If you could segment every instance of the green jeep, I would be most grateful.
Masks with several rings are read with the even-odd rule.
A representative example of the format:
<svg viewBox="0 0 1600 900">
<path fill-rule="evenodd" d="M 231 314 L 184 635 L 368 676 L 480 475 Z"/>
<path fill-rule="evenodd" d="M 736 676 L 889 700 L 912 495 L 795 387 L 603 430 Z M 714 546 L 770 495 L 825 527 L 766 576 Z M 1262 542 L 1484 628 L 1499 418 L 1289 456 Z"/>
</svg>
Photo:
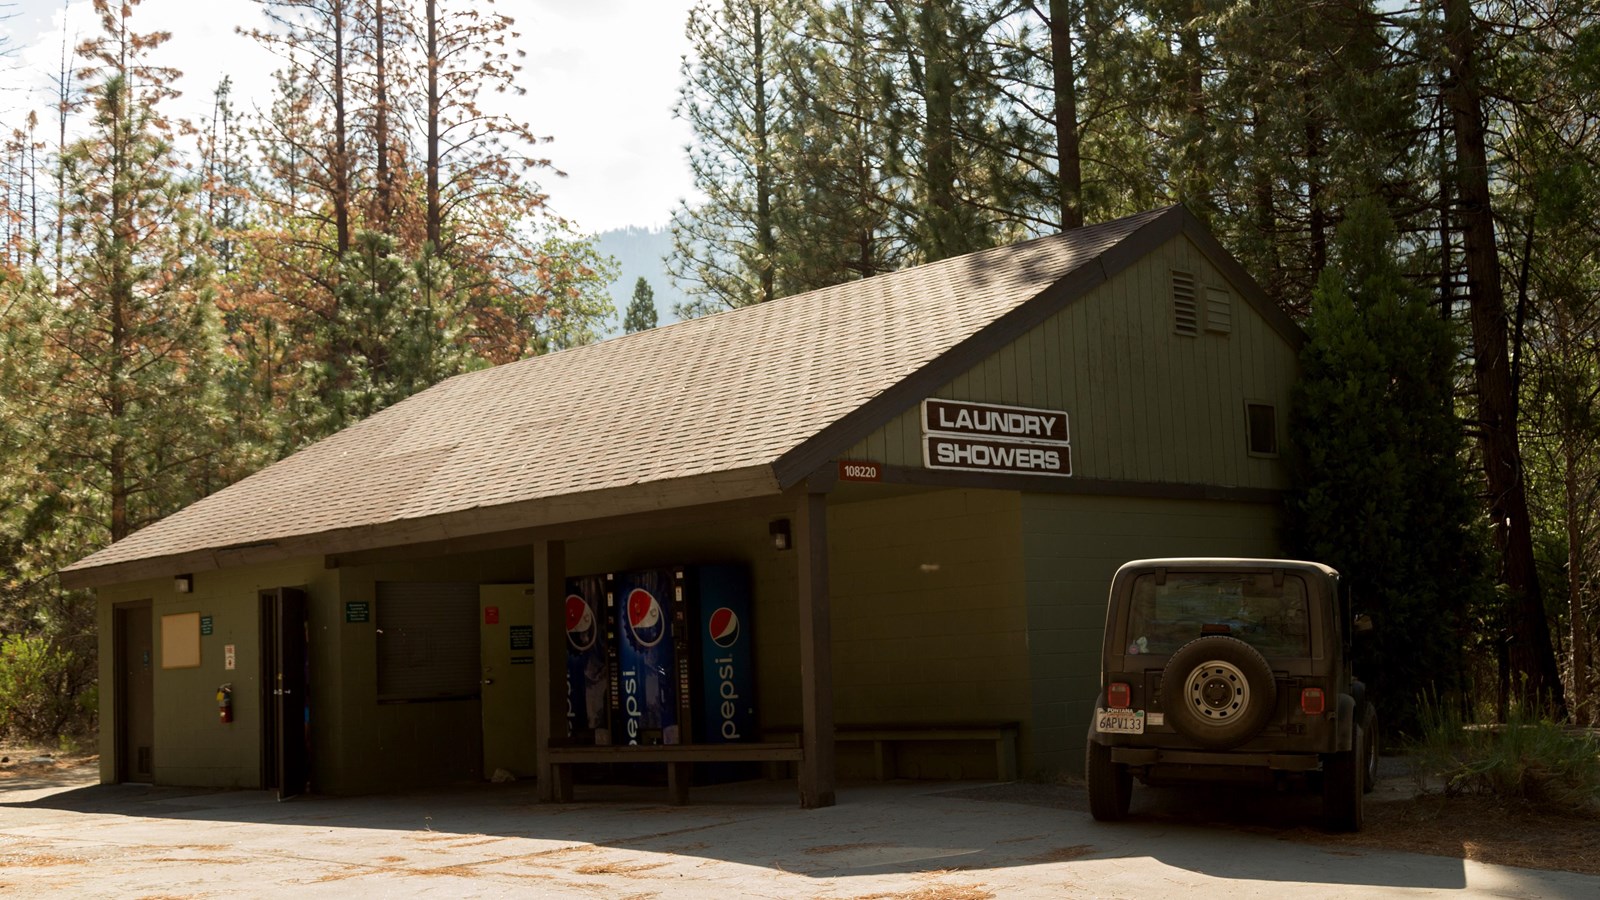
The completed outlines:
<svg viewBox="0 0 1600 900">
<path fill-rule="evenodd" d="M 1221 780 L 1303 781 L 1320 786 L 1326 823 L 1332 830 L 1353 831 L 1361 828 L 1363 794 L 1371 789 L 1376 768 L 1376 713 L 1350 667 L 1352 633 L 1371 627 L 1365 616 L 1355 618 L 1340 597 L 1337 572 L 1319 563 L 1276 559 L 1143 559 L 1122 565 L 1112 580 L 1104 635 L 1100 689 L 1088 735 L 1085 765 L 1092 813 L 1100 821 L 1120 820 L 1129 810 L 1133 778 L 1148 784 Z"/>
</svg>

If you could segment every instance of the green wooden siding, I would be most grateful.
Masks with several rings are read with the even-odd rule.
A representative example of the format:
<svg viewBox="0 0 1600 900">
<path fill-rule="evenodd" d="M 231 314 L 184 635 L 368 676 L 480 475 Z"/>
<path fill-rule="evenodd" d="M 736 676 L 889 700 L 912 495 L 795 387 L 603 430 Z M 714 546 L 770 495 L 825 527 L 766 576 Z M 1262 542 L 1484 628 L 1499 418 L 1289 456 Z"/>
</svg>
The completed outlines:
<svg viewBox="0 0 1600 900">
<path fill-rule="evenodd" d="M 1275 505 L 1045 494 L 1022 494 L 1021 509 L 1031 699 L 1032 743 L 1036 773 L 1079 772 L 1091 709 L 1096 693 L 1108 592 L 1112 575 L 1121 564 L 1137 558 L 1184 556 L 1276 556 L 1281 553 L 1278 540 L 1278 509 Z"/>
<path fill-rule="evenodd" d="M 926 723 L 1016 721 L 1026 724 L 1031 712 L 1018 494 L 992 491 L 933 491 L 887 499 L 829 505 L 829 533 L 835 717 L 840 724 Z M 900 773 L 913 777 L 988 778 L 994 775 L 993 747 L 907 746 L 900 749 Z M 841 774 L 868 775 L 859 745 L 839 746 Z"/>
<path fill-rule="evenodd" d="M 171 577 L 98 588 L 100 640 L 100 765 L 102 782 L 115 781 L 116 733 L 113 608 L 116 603 L 147 600 L 152 601 L 154 730 L 153 775 L 157 784 L 252 788 L 260 786 L 260 745 L 262 732 L 260 635 L 258 590 L 303 585 L 313 597 L 336 593 L 334 573 L 324 570 L 320 557 L 267 566 L 195 574 L 192 593 L 176 594 Z M 201 664 L 198 668 L 162 669 L 161 616 L 195 612 L 212 618 L 213 634 L 201 636 Z M 231 682 L 233 687 L 234 723 L 221 724 L 214 699 L 219 685 Z M 236 669 L 224 669 L 224 647 L 230 643 L 236 648 Z"/>
<path fill-rule="evenodd" d="M 1187 238 L 1179 236 L 934 393 L 937 397 L 1067 410 L 1070 422 L 1074 476 L 1109 480 L 1280 488 L 1287 483 L 1277 459 L 1252 456 L 1246 450 L 1245 401 L 1263 401 L 1276 405 L 1280 444 L 1296 365 L 1294 351 L 1249 305 Z M 1174 334 L 1170 279 L 1174 268 L 1195 274 L 1203 306 L 1206 286 L 1227 288 L 1231 296 L 1231 329 L 1227 334 L 1202 331 L 1193 337 Z M 913 407 L 851 448 L 843 457 L 917 468 L 922 466 L 920 408 Z"/>
</svg>

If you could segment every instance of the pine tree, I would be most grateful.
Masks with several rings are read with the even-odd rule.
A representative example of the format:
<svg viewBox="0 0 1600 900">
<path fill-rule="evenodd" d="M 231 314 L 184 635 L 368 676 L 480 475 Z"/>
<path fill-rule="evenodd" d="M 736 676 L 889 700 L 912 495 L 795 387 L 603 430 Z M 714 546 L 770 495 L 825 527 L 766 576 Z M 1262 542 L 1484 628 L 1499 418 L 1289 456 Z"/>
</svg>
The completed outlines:
<svg viewBox="0 0 1600 900">
<path fill-rule="evenodd" d="M 1395 257 L 1394 229 L 1378 201 L 1356 202 L 1337 234 L 1337 259 L 1319 280 L 1301 359 L 1303 375 L 1295 390 L 1290 426 L 1293 491 L 1286 518 L 1289 551 L 1338 568 L 1355 611 L 1372 614 L 1376 627 L 1358 673 L 1382 695 L 1402 699 L 1432 691 L 1448 692 L 1461 687 L 1463 646 L 1469 603 L 1490 594 L 1471 522 L 1475 518 L 1461 460 L 1464 430 L 1454 411 L 1455 346 L 1449 326 L 1434 315 L 1425 295 L 1403 277 Z M 1385 705 L 1402 720 L 1414 707 L 1402 702 Z"/>
<path fill-rule="evenodd" d="M 783 294 L 776 210 L 789 201 L 785 193 L 791 182 L 775 151 L 779 134 L 792 126 L 791 112 L 782 105 L 782 79 L 787 55 L 792 53 L 797 8 L 791 0 L 703 0 L 691 11 L 686 30 L 694 49 L 683 65 L 684 82 L 675 115 L 686 120 L 697 138 L 689 153 L 694 183 L 706 199 L 696 206 L 684 205 L 672 217 L 674 256 L 669 260 L 671 274 L 692 297 L 679 314 L 688 316 L 769 301 Z"/>
<path fill-rule="evenodd" d="M 654 300 L 654 292 L 645 278 L 641 276 L 637 279 L 629 306 L 623 324 L 624 333 L 634 333 L 655 328 L 658 323 L 658 315 Z"/>
</svg>

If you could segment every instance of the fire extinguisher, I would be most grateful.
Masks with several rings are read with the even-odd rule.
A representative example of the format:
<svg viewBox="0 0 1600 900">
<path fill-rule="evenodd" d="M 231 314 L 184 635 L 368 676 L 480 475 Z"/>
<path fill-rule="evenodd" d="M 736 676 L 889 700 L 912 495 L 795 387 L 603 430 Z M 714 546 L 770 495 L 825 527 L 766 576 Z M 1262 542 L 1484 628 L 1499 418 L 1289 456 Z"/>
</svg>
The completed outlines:
<svg viewBox="0 0 1600 900">
<path fill-rule="evenodd" d="M 232 723 L 233 717 L 232 684 L 228 683 L 219 687 L 216 693 L 219 712 L 220 722 L 224 724 Z"/>
</svg>

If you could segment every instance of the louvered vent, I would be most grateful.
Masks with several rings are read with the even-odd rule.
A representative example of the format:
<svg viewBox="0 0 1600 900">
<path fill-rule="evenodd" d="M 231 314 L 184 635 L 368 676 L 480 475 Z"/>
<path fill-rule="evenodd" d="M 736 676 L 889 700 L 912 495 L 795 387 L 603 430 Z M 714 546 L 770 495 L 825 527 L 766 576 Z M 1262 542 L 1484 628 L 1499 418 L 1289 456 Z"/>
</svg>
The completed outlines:
<svg viewBox="0 0 1600 900">
<path fill-rule="evenodd" d="M 1231 296 L 1229 292 L 1223 289 L 1212 287 L 1206 287 L 1206 330 L 1215 333 L 1231 333 Z"/>
<path fill-rule="evenodd" d="M 1171 273 L 1175 332 L 1181 335 L 1194 336 L 1199 334 L 1199 313 L 1194 274 L 1173 269 Z"/>
</svg>

